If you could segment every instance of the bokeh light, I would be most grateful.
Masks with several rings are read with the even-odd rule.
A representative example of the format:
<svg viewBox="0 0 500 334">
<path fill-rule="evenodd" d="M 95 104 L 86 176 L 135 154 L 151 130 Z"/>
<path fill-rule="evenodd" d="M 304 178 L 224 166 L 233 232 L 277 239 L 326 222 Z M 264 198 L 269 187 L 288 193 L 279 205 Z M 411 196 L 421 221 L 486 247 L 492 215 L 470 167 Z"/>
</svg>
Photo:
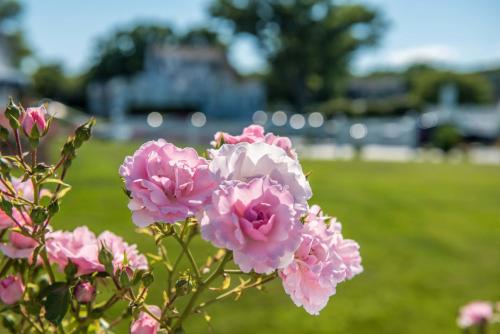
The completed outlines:
<svg viewBox="0 0 500 334">
<path fill-rule="evenodd" d="M 147 123 L 149 126 L 154 128 L 159 127 L 162 125 L 163 121 L 163 117 L 161 113 L 154 111 L 150 113 L 149 113 L 147 117 Z"/>
<path fill-rule="evenodd" d="M 192 114 L 191 118 L 191 122 L 194 127 L 203 127 L 206 123 L 207 119 L 205 114 L 201 112 L 196 112 Z"/>
</svg>

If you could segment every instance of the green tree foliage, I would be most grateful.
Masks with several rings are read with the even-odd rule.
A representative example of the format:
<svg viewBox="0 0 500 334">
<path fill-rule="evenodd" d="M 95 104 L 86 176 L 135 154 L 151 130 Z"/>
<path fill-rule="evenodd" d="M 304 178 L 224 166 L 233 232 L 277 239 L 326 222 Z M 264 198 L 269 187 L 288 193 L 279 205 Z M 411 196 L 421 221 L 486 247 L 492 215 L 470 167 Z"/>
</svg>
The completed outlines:
<svg viewBox="0 0 500 334">
<path fill-rule="evenodd" d="M 210 9 L 211 14 L 226 24 L 234 34 L 245 33 L 256 37 L 267 58 L 270 70 L 267 76 L 270 98 L 279 101 L 285 101 L 292 104 L 297 110 L 302 111 L 310 102 L 325 101 L 338 93 L 348 73 L 348 66 L 354 55 L 361 47 L 372 45 L 377 42 L 385 26 L 378 11 L 363 5 L 349 4 L 338 4 L 330 0 L 250 0 L 246 1 L 230 0 L 215 0 Z"/>
<path fill-rule="evenodd" d="M 428 66 L 422 65 L 416 65 L 408 69 L 406 73 L 410 88 L 412 94 L 418 102 L 422 104 L 431 103 L 437 103 L 439 100 L 440 88 L 447 84 L 452 84 L 456 86 L 458 90 L 458 97 L 459 103 L 482 104 L 493 102 L 493 87 L 486 77 L 479 74 L 469 73 L 460 73 L 448 71 L 438 70 Z"/>
<path fill-rule="evenodd" d="M 87 81 L 85 74 L 77 76 L 67 76 L 61 64 L 57 63 L 41 65 L 32 76 L 34 92 L 41 98 L 48 98 L 64 102 L 73 106 L 84 108 L 86 106 L 85 87 Z"/>
<path fill-rule="evenodd" d="M 13 65 L 18 66 L 23 58 L 31 54 L 31 52 L 26 43 L 21 29 L 19 25 L 18 18 L 22 11 L 22 6 L 17 0 L 0 0 L 0 42 L 6 43 L 7 45 Z"/>
<path fill-rule="evenodd" d="M 460 133 L 454 126 L 450 125 L 443 125 L 435 129 L 431 137 L 431 141 L 432 145 L 443 150 L 447 152 L 458 145 L 464 139 Z"/>
<path fill-rule="evenodd" d="M 170 27 L 166 25 L 140 25 L 127 29 L 122 29 L 117 31 L 111 35 L 99 40 L 95 48 L 94 64 L 89 72 L 89 80 L 101 80 L 108 79 L 117 75 L 131 75 L 139 71 L 143 68 L 145 54 L 149 46 L 156 44 L 171 44 L 210 45 L 223 46 L 219 40 L 216 33 L 203 28 L 199 28 L 191 30 L 184 34 L 178 34 Z"/>
</svg>

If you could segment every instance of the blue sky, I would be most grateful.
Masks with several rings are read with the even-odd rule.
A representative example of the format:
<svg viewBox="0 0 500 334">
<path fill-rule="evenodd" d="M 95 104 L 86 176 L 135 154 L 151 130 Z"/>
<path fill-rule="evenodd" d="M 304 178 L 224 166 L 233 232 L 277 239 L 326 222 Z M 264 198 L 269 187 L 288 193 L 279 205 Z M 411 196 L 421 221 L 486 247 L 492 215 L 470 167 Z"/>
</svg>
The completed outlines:
<svg viewBox="0 0 500 334">
<path fill-rule="evenodd" d="M 366 0 L 362 2 L 381 8 L 389 22 L 389 28 L 378 48 L 365 51 L 358 56 L 353 64 L 355 71 L 361 73 L 376 68 L 403 66 L 415 60 L 430 60 L 463 69 L 500 65 L 500 1 L 494 0 Z M 135 22 L 142 21 L 170 22 L 179 29 L 184 29 L 189 26 L 203 24 L 207 19 L 206 9 L 211 0 L 34 0 L 20 0 L 26 5 L 22 21 L 29 42 L 42 59 L 63 61 L 69 70 L 76 71 L 88 65 L 95 38 L 108 33 L 114 28 Z M 259 69 L 262 65 L 260 57 L 250 41 L 242 39 L 231 51 L 230 60 L 243 72 Z"/>
</svg>

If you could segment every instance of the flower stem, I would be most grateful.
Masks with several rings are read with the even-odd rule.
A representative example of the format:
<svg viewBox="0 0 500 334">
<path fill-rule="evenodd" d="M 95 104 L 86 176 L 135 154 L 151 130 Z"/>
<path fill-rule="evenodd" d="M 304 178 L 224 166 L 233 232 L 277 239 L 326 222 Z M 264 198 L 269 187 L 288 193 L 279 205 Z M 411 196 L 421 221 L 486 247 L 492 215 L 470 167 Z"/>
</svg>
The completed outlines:
<svg viewBox="0 0 500 334">
<path fill-rule="evenodd" d="M 224 267 L 228 261 L 232 258 L 232 252 L 227 252 L 219 264 L 217 268 L 205 281 L 201 282 L 192 296 L 184 310 L 175 324 L 173 328 L 173 331 L 181 327 L 183 322 L 190 314 L 196 303 L 197 299 L 206 288 L 217 278 L 224 272 Z"/>
<path fill-rule="evenodd" d="M 218 296 L 199 305 L 193 312 L 194 313 L 202 309 L 231 295 L 240 291 L 241 291 L 255 287 L 261 286 L 270 281 L 274 280 L 277 276 L 276 274 L 272 274 L 272 275 L 265 278 L 260 281 L 257 281 L 253 283 L 248 285 L 238 286 Z"/>
<path fill-rule="evenodd" d="M 53 283 L 55 282 L 55 276 L 52 270 L 52 268 L 49 261 L 47 251 L 45 247 L 44 246 L 40 253 L 45 267 L 49 276 L 50 282 Z M 42 241 L 45 246 L 45 237 L 46 236 L 42 235 Z"/>
</svg>

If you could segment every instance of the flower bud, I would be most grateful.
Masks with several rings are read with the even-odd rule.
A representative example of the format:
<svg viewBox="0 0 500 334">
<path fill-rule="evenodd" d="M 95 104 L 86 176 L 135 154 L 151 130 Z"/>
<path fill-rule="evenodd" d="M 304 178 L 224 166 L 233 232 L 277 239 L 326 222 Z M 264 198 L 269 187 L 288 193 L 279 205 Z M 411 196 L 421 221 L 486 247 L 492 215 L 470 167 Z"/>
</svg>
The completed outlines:
<svg viewBox="0 0 500 334">
<path fill-rule="evenodd" d="M 14 129 L 16 129 L 20 127 L 20 120 L 22 116 L 23 112 L 22 107 L 16 105 L 13 100 L 14 99 L 10 98 L 9 103 L 5 111 L 5 115 L 6 117 L 9 121 L 10 126 Z"/>
<path fill-rule="evenodd" d="M 22 126 L 23 130 L 27 137 L 31 139 L 37 140 L 44 135 L 45 135 L 48 129 L 48 123 L 45 118 L 47 112 L 44 106 L 34 108 L 28 108 L 22 117 Z"/>
<path fill-rule="evenodd" d="M 24 285 L 20 277 L 12 275 L 0 280 L 0 300 L 5 304 L 9 305 L 13 304 L 17 302 L 22 298 L 24 291 Z"/>
<path fill-rule="evenodd" d="M 88 303 L 93 301 L 95 297 L 96 292 L 95 288 L 90 282 L 86 281 L 81 281 L 83 282 L 78 283 L 74 289 L 74 294 L 76 298 L 79 303 Z"/>
</svg>

